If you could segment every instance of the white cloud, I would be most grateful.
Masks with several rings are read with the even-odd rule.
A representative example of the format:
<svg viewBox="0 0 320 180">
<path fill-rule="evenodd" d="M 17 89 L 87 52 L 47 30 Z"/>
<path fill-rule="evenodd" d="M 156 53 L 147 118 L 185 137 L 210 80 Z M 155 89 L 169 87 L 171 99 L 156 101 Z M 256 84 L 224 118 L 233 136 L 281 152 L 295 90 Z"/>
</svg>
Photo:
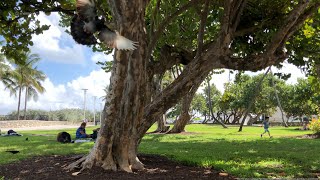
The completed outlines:
<svg viewBox="0 0 320 180">
<path fill-rule="evenodd" d="M 16 109 L 18 103 L 17 98 L 14 98 L 14 96 L 10 97 L 10 92 L 8 90 L 4 90 L 5 88 L 3 84 L 1 82 L 0 85 L 0 115 L 11 111 Z"/>
<path fill-rule="evenodd" d="M 37 17 L 41 25 L 50 25 L 49 30 L 43 32 L 43 34 L 37 35 L 33 35 L 32 38 L 34 44 L 31 48 L 32 53 L 38 53 L 42 59 L 61 63 L 72 64 L 84 64 L 85 60 L 84 50 L 85 50 L 84 46 L 75 43 L 71 36 L 64 32 L 64 29 L 58 25 L 60 17 L 57 13 L 53 13 L 49 16 L 47 16 L 43 13 L 40 13 Z M 61 42 L 68 42 L 64 44 L 61 44 Z M 62 45 L 66 45 L 63 48 Z M 67 44 L 72 44 L 68 46 Z"/>
<path fill-rule="evenodd" d="M 95 53 L 91 58 L 92 61 L 96 63 L 96 62 L 100 61 L 101 62 L 108 61 L 112 61 L 113 57 L 113 53 L 106 55 L 103 53 Z"/>
<path fill-rule="evenodd" d="M 302 78 L 306 78 L 306 77 L 305 73 L 294 65 L 288 63 L 284 63 L 284 67 L 283 68 L 279 70 L 274 68 L 272 69 L 275 74 L 276 71 L 276 73 L 280 72 L 282 73 L 289 74 L 290 72 L 291 76 L 286 82 L 290 84 L 294 84 L 297 83 L 297 79 Z"/>
<path fill-rule="evenodd" d="M 100 97 L 104 96 L 104 92 L 103 90 L 109 82 L 110 76 L 111 73 L 106 73 L 106 72 L 102 70 L 97 70 L 99 71 L 92 71 L 89 76 L 85 77 L 82 77 L 82 76 L 78 78 L 77 79 L 67 83 L 67 88 L 73 90 L 74 93 L 80 96 L 83 96 L 83 90 L 81 89 L 88 89 L 87 94 L 87 95 L 92 97 L 95 96 Z"/>
<path fill-rule="evenodd" d="M 83 99 L 84 101 L 83 92 L 81 89 L 86 88 L 88 89 L 86 97 L 87 97 L 86 106 L 87 109 L 93 109 L 93 96 L 97 96 L 96 103 L 96 107 L 100 106 L 101 101 L 100 97 L 105 95 L 103 89 L 108 83 L 109 85 L 110 73 L 106 73 L 102 70 L 98 70 L 96 71 L 92 71 L 88 76 L 84 77 L 80 77 L 65 84 L 55 85 L 49 80 L 51 79 L 46 79 L 43 84 L 46 90 L 45 94 L 39 94 L 39 98 L 36 102 L 32 100 L 28 101 L 28 109 L 33 109 L 54 110 L 64 108 L 83 108 Z M 9 92 L 4 90 L 4 85 L 0 82 L 0 114 L 6 114 L 17 109 L 18 98 L 11 97 Z M 23 109 L 24 105 L 24 96 L 22 96 L 21 109 Z"/>
</svg>

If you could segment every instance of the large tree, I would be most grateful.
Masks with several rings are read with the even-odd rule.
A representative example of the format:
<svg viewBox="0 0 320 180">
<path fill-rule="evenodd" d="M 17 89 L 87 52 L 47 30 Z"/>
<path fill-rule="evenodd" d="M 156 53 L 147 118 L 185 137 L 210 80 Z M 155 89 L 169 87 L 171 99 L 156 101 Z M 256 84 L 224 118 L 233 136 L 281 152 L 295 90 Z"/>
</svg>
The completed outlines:
<svg viewBox="0 0 320 180">
<path fill-rule="evenodd" d="M 32 54 L 29 52 L 22 52 L 19 59 L 14 62 L 19 62 L 18 64 L 14 64 L 14 70 L 10 73 L 12 73 L 12 83 L 8 86 L 11 94 L 15 95 L 15 97 L 18 92 L 18 95 L 17 120 L 21 119 L 20 118 L 20 107 L 21 101 L 22 91 L 25 90 L 25 96 L 24 115 L 24 119 L 26 119 L 26 114 L 27 102 L 32 96 L 35 101 L 38 97 L 38 93 L 43 93 L 45 90 L 41 83 L 45 80 L 46 76 L 45 75 L 42 71 L 38 70 L 36 65 L 40 59 L 38 55 L 36 54 Z"/>
<path fill-rule="evenodd" d="M 42 82 L 46 79 L 46 75 L 42 71 L 38 69 L 36 65 L 40 59 L 40 57 L 36 54 L 31 54 L 30 52 L 26 52 L 25 55 L 26 59 L 26 63 L 23 67 L 21 63 L 18 67 L 19 68 L 25 68 L 24 83 L 25 96 L 24 113 L 24 118 L 26 121 L 27 101 L 33 98 L 36 102 L 38 99 L 38 93 L 43 93 L 45 92 L 45 88 L 43 87 Z"/>
<path fill-rule="evenodd" d="M 104 115 L 99 136 L 89 155 L 79 161 L 84 160 L 82 168 L 90 168 L 95 164 L 105 169 L 122 170 L 130 172 L 134 169 L 140 169 L 144 167 L 137 157 L 138 146 L 144 134 L 157 119 L 162 114 L 179 101 L 189 92 L 198 87 L 194 82 L 203 81 L 213 69 L 224 68 L 255 71 L 283 62 L 290 55 L 294 55 L 294 51 L 288 45 L 296 36 L 305 37 L 303 32 L 305 21 L 312 18 L 316 19 L 309 26 L 313 28 L 319 26 L 319 16 L 318 9 L 320 4 L 319 0 L 280 0 L 276 1 L 264 0 L 226 0 L 222 1 L 196 0 L 181 0 L 164 2 L 160 0 L 109 0 L 105 1 L 97 0 L 98 8 L 98 14 L 114 22 L 114 29 L 124 36 L 139 43 L 138 49 L 131 51 L 115 51 L 108 97 L 104 109 Z M 0 33 L 6 37 L 7 43 L 4 49 L 8 55 L 14 56 L 13 50 L 17 47 L 27 47 L 30 41 L 26 44 L 22 38 L 31 36 L 22 36 L 11 35 L 16 32 L 23 35 L 33 33 L 32 29 L 23 32 L 23 27 L 27 29 L 26 23 L 35 16 L 22 14 L 27 11 L 32 14 L 42 11 L 58 11 L 70 14 L 75 6 L 68 6 L 68 0 L 44 1 L 33 0 L 27 1 L 23 0 L 10 3 L 6 1 L 0 3 L 1 12 L 5 11 L 0 18 L 1 28 L 5 28 Z M 157 95 L 151 98 L 151 85 L 154 75 L 162 73 L 173 66 L 181 63 L 185 65 L 181 74 L 169 85 Z M 20 33 L 13 27 L 21 25 L 22 29 Z M 35 33 L 41 32 L 42 28 L 36 26 Z M 21 17 L 28 20 L 20 21 Z M 20 11 L 16 16 L 15 11 Z M 320 32 L 315 31 L 313 35 Z"/>
<path fill-rule="evenodd" d="M 288 118 L 293 116 L 294 117 L 298 117 L 302 120 L 302 116 L 306 115 L 309 116 L 314 115 L 312 114 L 317 114 L 318 110 L 318 105 L 315 100 L 318 98 L 316 93 L 314 92 L 312 88 L 313 88 L 312 84 L 309 83 L 307 79 L 298 79 L 298 81 L 295 85 L 291 85 L 283 86 L 283 90 L 280 94 L 280 100 L 282 97 L 282 103 L 284 112 L 286 113 Z"/>
</svg>

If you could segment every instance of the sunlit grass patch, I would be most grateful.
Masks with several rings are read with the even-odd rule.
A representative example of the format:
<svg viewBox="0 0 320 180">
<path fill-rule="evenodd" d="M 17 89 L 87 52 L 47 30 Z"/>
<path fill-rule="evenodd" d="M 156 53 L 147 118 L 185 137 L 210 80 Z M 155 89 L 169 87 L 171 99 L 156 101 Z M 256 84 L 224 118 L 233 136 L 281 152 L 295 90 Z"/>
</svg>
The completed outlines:
<svg viewBox="0 0 320 180">
<path fill-rule="evenodd" d="M 270 159 L 268 160 L 263 160 L 259 162 L 258 161 L 258 165 L 264 168 L 271 168 L 280 169 L 284 167 L 284 166 L 283 162 L 280 161 L 276 159 Z"/>
<path fill-rule="evenodd" d="M 243 178 L 296 178 L 315 177 L 315 174 L 320 173 L 320 154 L 318 150 L 320 146 L 320 140 L 314 139 L 298 139 L 293 137 L 311 133 L 311 131 L 300 131 L 294 130 L 294 127 L 287 128 L 281 127 L 271 127 L 270 130 L 273 138 L 265 137 L 261 138 L 260 135 L 263 131 L 263 127 L 244 127 L 243 132 L 238 132 L 238 127 L 230 127 L 226 130 L 220 126 L 206 125 L 188 125 L 186 130 L 191 133 L 177 134 L 146 134 L 139 147 L 139 152 L 142 153 L 163 155 L 188 165 L 207 167 L 212 168 Z M 35 156 L 48 155 L 84 154 L 88 153 L 94 144 L 94 142 L 73 144 L 63 144 L 56 142 L 56 136 L 59 132 L 64 131 L 69 132 L 74 139 L 75 133 L 75 129 L 67 129 L 63 130 L 41 131 L 22 131 L 23 137 L 0 137 L 0 154 L 1 152 L 0 164 L 2 164 L 20 160 Z M 6 150 L 18 150 L 21 152 L 16 154 L 7 153 Z M 90 132 L 96 127 L 88 127 L 86 131 Z M 150 131 L 156 130 L 154 125 Z M 29 141 L 25 141 L 26 137 L 28 137 Z"/>
</svg>

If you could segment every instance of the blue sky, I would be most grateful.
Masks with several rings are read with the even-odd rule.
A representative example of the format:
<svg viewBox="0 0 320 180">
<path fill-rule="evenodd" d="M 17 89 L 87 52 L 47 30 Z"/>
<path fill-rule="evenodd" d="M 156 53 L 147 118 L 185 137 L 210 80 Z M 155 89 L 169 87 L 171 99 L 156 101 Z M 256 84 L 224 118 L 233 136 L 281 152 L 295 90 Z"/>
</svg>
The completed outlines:
<svg viewBox="0 0 320 180">
<path fill-rule="evenodd" d="M 93 53 L 91 49 L 85 46 L 77 44 L 75 42 L 69 34 L 65 33 L 65 29 L 58 26 L 59 16 L 57 13 L 52 13 L 49 17 L 41 13 L 38 17 L 42 25 L 43 24 L 51 25 L 50 29 L 42 34 L 37 36 L 33 36 L 34 46 L 30 47 L 32 53 L 38 53 L 41 59 L 38 65 L 38 69 L 42 70 L 47 76 L 47 78 L 43 84 L 46 90 L 46 93 L 40 95 L 38 101 L 28 101 L 28 109 L 37 109 L 52 110 L 64 108 L 83 108 L 83 88 L 88 88 L 86 108 L 92 110 L 94 96 L 97 96 L 96 107 L 102 107 L 102 101 L 98 98 L 105 95 L 104 94 L 103 88 L 109 83 L 110 73 L 106 73 L 95 63 L 98 61 L 112 60 L 112 55 L 105 55 L 102 53 Z M 13 96 L 10 96 L 9 92 L 5 91 L 3 84 L 0 83 L 0 116 L 17 109 L 17 98 Z M 292 78 L 289 79 L 289 83 L 295 83 L 297 78 L 305 76 L 295 66 L 286 64 L 282 70 L 273 69 L 274 72 L 284 72 L 288 73 L 292 72 Z M 229 73 L 228 69 L 225 73 L 218 75 L 213 75 L 212 81 L 220 91 L 223 91 L 223 86 L 229 79 Z M 257 72 L 262 74 L 263 71 Z M 21 103 L 25 103 L 23 99 Z M 251 74 L 258 74 L 256 73 L 248 73 Z"/>
<path fill-rule="evenodd" d="M 87 108 L 93 110 L 93 99 L 95 95 L 97 98 L 96 107 L 100 107 L 102 103 L 100 97 L 105 95 L 104 94 L 103 88 L 109 83 L 110 73 L 106 73 L 95 63 L 99 60 L 100 61 L 112 60 L 112 55 L 105 55 L 102 53 L 93 53 L 91 48 L 76 43 L 69 34 L 65 33 L 65 29 L 59 26 L 58 25 L 60 16 L 56 13 L 52 13 L 49 17 L 41 13 L 38 17 L 42 25 L 43 24 L 51 25 L 50 29 L 42 34 L 32 38 L 34 45 L 30 48 L 32 53 L 36 53 L 40 56 L 41 60 L 38 65 L 38 69 L 43 71 L 47 76 L 47 78 L 43 84 L 46 90 L 44 94 L 40 95 L 38 102 L 32 101 L 28 101 L 28 108 L 33 109 L 46 109 L 44 110 L 67 108 L 83 108 L 83 88 L 87 88 Z M 9 92 L 5 91 L 4 90 L 3 84 L 0 84 L 0 115 L 17 109 L 17 98 L 13 96 L 10 96 Z M 23 98 L 22 103 L 25 102 Z"/>
</svg>

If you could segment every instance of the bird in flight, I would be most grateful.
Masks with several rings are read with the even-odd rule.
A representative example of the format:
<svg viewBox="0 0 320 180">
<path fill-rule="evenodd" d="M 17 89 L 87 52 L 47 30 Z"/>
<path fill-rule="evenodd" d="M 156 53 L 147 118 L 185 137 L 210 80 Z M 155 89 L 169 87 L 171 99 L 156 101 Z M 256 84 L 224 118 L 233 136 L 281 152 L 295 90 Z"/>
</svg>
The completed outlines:
<svg viewBox="0 0 320 180">
<path fill-rule="evenodd" d="M 97 11 L 96 6 L 94 0 L 76 0 L 76 6 L 77 14 L 75 14 L 71 22 L 71 34 L 76 42 L 80 43 L 78 44 L 91 45 L 96 44 L 98 39 L 107 46 L 111 48 L 115 48 L 119 50 L 134 50 L 138 47 L 138 43 L 130 40 L 125 37 L 120 35 L 117 31 L 114 31 L 110 29 L 105 25 L 105 21 L 97 16 L 96 11 Z M 95 36 L 95 33 L 97 33 L 97 38 Z"/>
</svg>

